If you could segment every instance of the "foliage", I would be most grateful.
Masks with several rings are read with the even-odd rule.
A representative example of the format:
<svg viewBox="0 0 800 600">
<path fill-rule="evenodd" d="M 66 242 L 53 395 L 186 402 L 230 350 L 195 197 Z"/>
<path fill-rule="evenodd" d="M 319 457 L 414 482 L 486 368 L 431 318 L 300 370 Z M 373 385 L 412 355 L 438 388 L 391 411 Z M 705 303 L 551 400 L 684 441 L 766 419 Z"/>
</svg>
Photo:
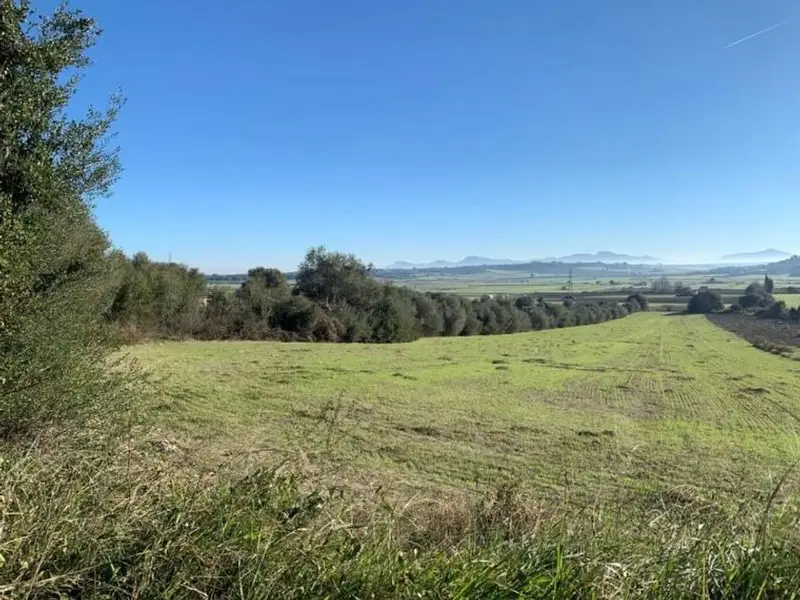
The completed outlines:
<svg viewBox="0 0 800 600">
<path fill-rule="evenodd" d="M 624 305 L 604 300 L 597 302 L 579 301 L 568 295 L 562 303 L 549 303 L 530 295 L 512 297 L 487 295 L 477 300 L 447 293 L 423 293 L 377 281 L 371 275 L 370 268 L 353 256 L 315 248 L 310 250 L 298 272 L 299 284 L 290 289 L 286 276 L 277 270 L 258 267 L 249 271 L 247 278 L 235 291 L 225 287 L 207 286 L 198 272 L 181 265 L 152 262 L 141 252 L 130 260 L 116 252 L 113 258 L 122 280 L 107 317 L 131 335 L 161 337 L 196 337 L 202 339 L 266 339 L 359 342 L 406 342 L 422 337 L 508 334 L 559 327 L 594 324 L 626 316 L 647 306 L 647 298 L 640 293 L 632 295 Z"/>
<path fill-rule="evenodd" d="M 718 311 L 724 309 L 724 303 L 721 296 L 716 292 L 709 290 L 704 290 L 696 293 L 689 301 L 687 307 L 687 312 L 694 314 L 706 314 Z"/>
<path fill-rule="evenodd" d="M 372 332 L 371 341 L 382 343 L 414 341 L 419 336 L 420 324 L 415 321 L 414 305 L 409 294 L 403 289 L 386 286 L 381 299 L 377 301 L 371 309 L 369 317 Z"/>
<path fill-rule="evenodd" d="M 178 336 L 195 332 L 203 319 L 204 302 L 206 298 L 206 286 L 204 278 L 197 270 L 173 263 L 151 262 L 145 253 L 139 253 L 129 260 L 116 252 L 114 258 L 117 270 L 121 275 L 121 281 L 107 314 L 109 320 L 125 327 L 128 332 L 141 336 L 159 333 L 166 335 Z"/>
<path fill-rule="evenodd" d="M 274 312 L 269 321 L 272 326 L 276 329 L 295 334 L 300 339 L 313 339 L 315 330 L 323 316 L 322 310 L 311 300 L 303 296 L 293 295 L 279 301 L 275 304 Z"/>
<path fill-rule="evenodd" d="M 109 134 L 121 102 L 115 97 L 106 111 L 90 110 L 82 120 L 67 111 L 83 70 L 89 63 L 86 53 L 99 33 L 92 20 L 61 7 L 52 16 L 35 16 L 27 2 L 16 3 L 5 0 L 0 7 L 0 436 L 33 432 L 48 425 L 74 418 L 105 415 L 110 404 L 118 401 L 116 379 L 107 372 L 106 356 L 113 342 L 102 318 L 111 303 L 116 279 L 115 262 L 105 256 L 109 243 L 92 218 L 92 201 L 107 194 L 119 171 L 116 149 L 108 146 Z"/>
<path fill-rule="evenodd" d="M 626 302 L 630 304 L 630 303 L 634 303 L 642 310 L 647 310 L 649 306 L 649 303 L 646 297 L 641 293 L 634 293 L 627 298 Z"/>
<path fill-rule="evenodd" d="M 738 303 L 740 307 L 744 309 L 767 308 L 774 303 L 774 299 L 770 293 L 760 284 L 754 283 L 747 286 L 744 295 L 740 297 Z"/>
<path fill-rule="evenodd" d="M 343 302 L 358 309 L 367 309 L 377 301 L 381 294 L 380 286 L 370 275 L 371 267 L 365 265 L 353 255 L 326 251 L 325 247 L 318 247 L 310 250 L 298 269 L 295 287 L 295 292 L 308 298 L 326 308 Z"/>
<path fill-rule="evenodd" d="M 764 282 L 764 289 L 766 293 L 771 294 L 774 292 L 774 280 L 767 275 L 765 275 Z"/>
<path fill-rule="evenodd" d="M 654 293 L 664 294 L 665 293 L 671 293 L 673 290 L 673 285 L 666 276 L 661 276 L 660 278 L 652 282 L 651 283 L 651 291 Z"/>
<path fill-rule="evenodd" d="M 764 316 L 768 318 L 781 319 L 788 319 L 790 315 L 785 302 L 781 300 L 782 301 L 777 301 L 768 306 L 763 313 L 763 317 Z"/>
<path fill-rule="evenodd" d="M 470 498 L 445 493 L 427 503 L 403 502 L 396 507 L 379 497 L 355 498 L 351 492 L 329 488 L 312 479 L 266 467 L 227 480 L 187 481 L 161 476 L 155 468 L 132 473 L 108 458 L 69 457 L 51 463 L 24 461 L 0 468 L 0 482 L 9 493 L 0 509 L 0 521 L 8 541 L 0 545 L 4 561 L 0 582 L 4 595 L 22 598 L 273 598 L 277 599 L 414 598 L 547 598 L 552 600 L 586 597 L 641 598 L 791 598 L 800 584 L 796 512 L 775 515 L 743 510 L 730 514 L 717 504 L 696 501 L 673 490 L 657 490 L 634 506 L 593 505 L 580 511 L 569 505 L 545 505 L 512 481 Z"/>
</svg>

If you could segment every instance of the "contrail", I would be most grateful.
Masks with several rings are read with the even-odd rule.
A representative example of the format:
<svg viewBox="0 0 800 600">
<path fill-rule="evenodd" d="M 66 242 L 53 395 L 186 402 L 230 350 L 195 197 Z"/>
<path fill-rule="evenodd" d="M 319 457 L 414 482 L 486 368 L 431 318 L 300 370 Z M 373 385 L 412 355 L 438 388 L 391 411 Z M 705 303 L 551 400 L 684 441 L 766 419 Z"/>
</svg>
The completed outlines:
<svg viewBox="0 0 800 600">
<path fill-rule="evenodd" d="M 771 26 L 755 33 L 751 34 L 732 43 L 723 48 L 727 49 L 734 47 L 750 40 L 761 35 L 769 32 L 779 28 L 795 20 L 797 17 L 793 17 L 786 20 Z"/>
</svg>

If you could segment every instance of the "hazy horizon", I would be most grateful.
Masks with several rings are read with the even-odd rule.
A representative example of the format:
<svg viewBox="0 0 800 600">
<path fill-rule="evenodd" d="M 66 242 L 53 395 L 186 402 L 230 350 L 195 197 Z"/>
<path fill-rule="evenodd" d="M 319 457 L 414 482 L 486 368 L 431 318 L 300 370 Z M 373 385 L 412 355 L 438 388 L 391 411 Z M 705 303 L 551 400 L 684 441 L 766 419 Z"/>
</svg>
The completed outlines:
<svg viewBox="0 0 800 600">
<path fill-rule="evenodd" d="M 600 252 L 610 252 L 621 255 L 640 256 L 650 256 L 658 260 L 660 264 L 677 266 L 708 265 L 718 265 L 724 263 L 721 256 L 703 258 L 683 257 L 661 257 L 646 253 L 637 253 L 609 250 L 598 250 L 596 251 L 576 251 L 557 255 L 553 254 L 529 257 L 497 256 L 479 252 L 472 252 L 465 255 L 453 257 L 440 257 L 418 260 L 408 260 L 402 257 L 383 263 L 377 263 L 362 256 L 358 256 L 366 263 L 371 263 L 378 268 L 385 268 L 397 263 L 428 264 L 441 261 L 455 263 L 472 256 L 491 259 L 507 259 L 514 262 L 533 262 L 582 254 L 596 254 Z M 271 266 L 286 272 L 295 271 L 302 258 L 292 265 L 280 265 L 256 261 L 242 266 L 226 266 L 206 268 L 199 268 L 203 273 L 210 274 L 228 275 L 245 273 L 248 269 L 257 266 Z M 733 252 L 729 254 L 755 254 L 768 248 L 762 248 L 761 250 L 743 251 Z M 172 260 L 176 262 L 196 266 L 187 263 L 178 256 L 173 255 Z M 797 253 L 787 250 L 772 248 L 776 250 L 792 255 Z M 348 252 L 344 248 L 330 248 L 330 250 Z M 153 256 L 155 260 L 169 260 L 165 258 Z"/>
</svg>

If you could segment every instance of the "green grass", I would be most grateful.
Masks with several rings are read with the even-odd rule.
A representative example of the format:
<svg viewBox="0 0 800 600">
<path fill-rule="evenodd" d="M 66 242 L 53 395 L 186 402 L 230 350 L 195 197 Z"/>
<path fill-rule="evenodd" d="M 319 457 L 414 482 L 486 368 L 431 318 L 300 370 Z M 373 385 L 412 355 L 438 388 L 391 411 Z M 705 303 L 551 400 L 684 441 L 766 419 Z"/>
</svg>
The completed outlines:
<svg viewBox="0 0 800 600">
<path fill-rule="evenodd" d="M 785 302 L 788 308 L 796 307 L 800 307 L 800 294 L 776 294 L 775 297 L 776 300 L 780 300 Z"/>
<path fill-rule="evenodd" d="M 794 363 L 762 352 L 699 317 L 642 314 L 602 325 L 507 336 L 425 339 L 412 344 L 388 346 L 217 342 L 158 343 L 135 347 L 132 353 L 164 383 L 165 391 L 158 418 L 162 426 L 199 461 L 242 451 L 275 458 L 294 451 L 331 452 L 355 475 L 372 472 L 393 486 L 420 490 L 486 488 L 505 478 L 521 481 L 542 496 L 603 499 L 677 486 L 716 497 L 762 499 L 775 477 L 800 456 L 800 383 Z"/>
<path fill-rule="evenodd" d="M 797 598 L 800 587 L 800 505 L 796 500 L 800 387 L 796 362 L 760 351 L 699 317 L 640 314 L 602 325 L 509 336 L 427 340 L 392 346 L 255 343 L 157 343 L 130 349 L 159 383 L 146 439 L 131 422 L 129 440 L 90 431 L 76 432 L 55 446 L 36 440 L 22 452 L 0 447 L 0 596 L 15 598 L 448 598 L 654 598 Z"/>
<path fill-rule="evenodd" d="M 455 293 L 475 298 L 487 294 L 541 294 L 568 293 L 564 290 L 569 276 L 538 276 L 534 277 L 516 272 L 496 269 L 479 274 L 463 275 L 452 275 L 438 274 L 434 276 L 419 276 L 407 279 L 398 279 L 397 283 L 425 292 L 430 291 Z M 763 275 L 729 276 L 697 274 L 668 273 L 668 279 L 673 283 L 680 282 L 696 289 L 702 286 L 708 286 L 723 292 L 727 303 L 733 303 L 749 284 L 763 282 Z M 623 288 L 647 286 L 659 277 L 653 275 L 646 277 L 628 277 L 599 272 L 596 277 L 587 277 L 583 274 L 576 275 L 573 280 L 573 293 L 588 292 L 604 292 L 620 295 Z M 774 277 L 775 285 L 779 287 L 796 286 L 800 287 L 800 279 L 785 277 Z"/>
</svg>

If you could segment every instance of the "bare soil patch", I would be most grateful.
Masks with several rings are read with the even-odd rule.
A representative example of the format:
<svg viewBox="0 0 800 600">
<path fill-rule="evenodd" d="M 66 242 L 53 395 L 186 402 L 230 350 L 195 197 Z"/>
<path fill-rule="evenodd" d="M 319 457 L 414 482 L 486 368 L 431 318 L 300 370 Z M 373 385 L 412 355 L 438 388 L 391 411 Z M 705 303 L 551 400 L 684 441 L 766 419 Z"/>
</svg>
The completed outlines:
<svg viewBox="0 0 800 600">
<path fill-rule="evenodd" d="M 742 313 L 727 313 L 725 314 L 714 314 L 706 316 L 711 322 L 745 339 L 757 347 L 775 353 L 782 354 L 784 350 L 791 352 L 800 347 L 800 324 L 774 319 L 759 318 Z"/>
</svg>

